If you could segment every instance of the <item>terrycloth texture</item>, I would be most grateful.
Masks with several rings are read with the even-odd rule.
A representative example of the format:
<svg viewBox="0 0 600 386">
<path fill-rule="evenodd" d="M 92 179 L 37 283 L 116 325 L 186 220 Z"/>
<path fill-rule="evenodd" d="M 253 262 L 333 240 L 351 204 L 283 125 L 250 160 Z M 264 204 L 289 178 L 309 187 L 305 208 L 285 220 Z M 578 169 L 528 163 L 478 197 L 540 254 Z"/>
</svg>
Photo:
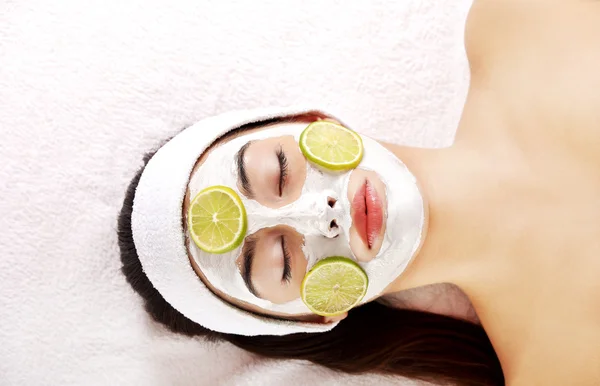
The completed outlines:
<svg viewBox="0 0 600 386">
<path fill-rule="evenodd" d="M 18 1 L 4 0 L 0 2 L 0 206 L 0 385 L 9 385 L 348 385 L 398 384 L 399 380 L 368 376 L 342 376 L 304 363 L 263 361 L 226 344 L 213 345 L 169 333 L 147 317 L 140 300 L 121 276 L 116 235 L 116 217 L 129 181 L 141 165 L 142 155 L 186 126 L 208 116 L 232 109 L 303 103 L 330 109 L 348 124 L 375 138 L 415 145 L 441 146 L 450 144 L 461 113 L 468 85 L 468 67 L 463 47 L 463 31 L 470 0 L 443 0 L 423 2 L 416 0 L 331 1 L 109 0 Z"/>
<path fill-rule="evenodd" d="M 136 250 L 145 274 L 167 302 L 177 310 L 191 320 L 211 330 L 226 333 L 250 336 L 263 335 L 283 335 L 306 332 L 311 333 L 326 332 L 335 327 L 338 323 L 303 323 L 295 321 L 261 317 L 224 302 L 203 284 L 189 262 L 186 237 L 182 224 L 182 207 L 191 172 L 201 154 L 223 135 L 245 124 L 263 122 L 273 118 L 283 118 L 305 113 L 313 113 L 319 109 L 284 108 L 273 107 L 260 109 L 236 110 L 203 119 L 184 130 L 161 147 L 146 165 L 136 188 L 131 221 L 131 227 Z M 212 255 L 221 259 L 234 259 L 240 252 L 236 249 L 236 255 Z M 324 117 L 332 114 L 319 114 Z"/>
</svg>

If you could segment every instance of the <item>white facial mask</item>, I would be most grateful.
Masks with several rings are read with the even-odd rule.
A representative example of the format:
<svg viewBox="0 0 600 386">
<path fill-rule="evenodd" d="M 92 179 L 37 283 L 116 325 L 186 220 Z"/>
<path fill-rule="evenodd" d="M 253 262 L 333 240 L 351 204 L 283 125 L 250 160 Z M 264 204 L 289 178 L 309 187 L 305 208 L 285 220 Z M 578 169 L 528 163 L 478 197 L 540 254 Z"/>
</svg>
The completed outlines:
<svg viewBox="0 0 600 386">
<path fill-rule="evenodd" d="M 291 204 L 277 209 L 267 208 L 256 201 L 246 198 L 237 187 L 237 168 L 235 157 L 240 148 L 248 142 L 287 135 L 293 135 L 297 142 L 307 123 L 289 123 L 282 126 L 266 129 L 236 138 L 214 149 L 191 178 L 188 188 L 192 199 L 200 190 L 213 185 L 226 185 L 237 192 L 246 208 L 248 223 L 248 236 L 262 229 L 282 225 L 288 225 L 304 236 L 304 245 L 302 249 L 308 261 L 307 271 L 319 260 L 331 256 L 346 256 L 356 261 L 349 245 L 349 230 L 351 225 L 350 208 L 347 192 L 351 171 L 340 173 L 322 172 L 307 161 L 307 174 L 301 196 Z M 386 186 L 387 207 L 386 230 L 381 248 L 377 256 L 368 263 L 359 263 L 369 277 L 369 287 L 363 303 L 377 296 L 402 273 L 419 247 L 425 224 L 425 206 L 414 177 L 393 154 L 373 140 L 363 136 L 364 156 L 358 168 L 376 171 Z M 209 282 L 217 289 L 235 298 L 271 311 L 292 314 L 307 314 L 312 313 L 300 298 L 284 304 L 278 304 L 256 297 L 247 288 L 235 262 L 242 252 L 242 246 L 223 254 L 212 254 L 202 251 L 188 238 L 188 249 Z M 332 209 L 328 204 L 328 196 L 338 201 Z M 336 220 L 337 228 L 330 229 L 331 220 Z"/>
</svg>

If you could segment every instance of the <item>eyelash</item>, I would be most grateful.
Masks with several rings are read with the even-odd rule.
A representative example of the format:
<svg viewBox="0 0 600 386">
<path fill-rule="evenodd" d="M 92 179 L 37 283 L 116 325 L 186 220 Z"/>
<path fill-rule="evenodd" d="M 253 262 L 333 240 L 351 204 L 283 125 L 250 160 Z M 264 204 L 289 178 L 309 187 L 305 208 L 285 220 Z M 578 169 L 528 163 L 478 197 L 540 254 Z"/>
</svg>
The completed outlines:
<svg viewBox="0 0 600 386">
<path fill-rule="evenodd" d="M 289 283 L 291 279 L 291 259 L 288 248 L 287 247 L 284 236 L 282 234 L 281 239 L 281 244 L 283 253 L 284 261 L 284 267 L 283 272 L 282 281 L 289 284 Z"/>
<path fill-rule="evenodd" d="M 287 180 L 288 172 L 288 161 L 286 156 L 281 146 L 276 153 L 279 163 L 280 168 L 279 183 L 279 197 L 281 197 Z"/>
</svg>

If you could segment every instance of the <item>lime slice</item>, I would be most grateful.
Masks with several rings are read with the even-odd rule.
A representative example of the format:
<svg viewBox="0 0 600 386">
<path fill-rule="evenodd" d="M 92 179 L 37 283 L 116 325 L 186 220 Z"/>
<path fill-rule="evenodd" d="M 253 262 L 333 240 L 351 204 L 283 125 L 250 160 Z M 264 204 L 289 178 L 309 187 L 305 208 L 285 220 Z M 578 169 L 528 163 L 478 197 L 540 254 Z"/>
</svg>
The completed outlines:
<svg viewBox="0 0 600 386">
<path fill-rule="evenodd" d="M 306 158 L 312 162 L 318 165 L 331 170 L 344 170 L 353 169 L 358 166 L 363 156 L 363 147 L 362 140 L 358 134 L 351 130 L 332 122 L 326 121 L 317 121 L 310 124 L 300 135 L 300 149 Z"/>
<path fill-rule="evenodd" d="M 361 137 L 355 132 L 338 124 L 327 121 L 317 121 L 310 124 L 302 133 L 299 140 L 299 145 L 301 150 L 307 159 L 316 164 L 331 170 L 341 171 L 355 168 L 361 162 L 363 155 L 363 145 Z"/>
<path fill-rule="evenodd" d="M 243 204 L 237 193 L 230 188 L 223 186 L 213 186 L 202 190 L 193 198 L 188 211 L 188 228 L 192 239 L 199 248 L 210 253 L 223 253 L 234 249 L 241 244 L 245 236 L 247 225 L 246 212 Z"/>
<path fill-rule="evenodd" d="M 309 309 L 316 314 L 323 316 L 333 316 L 341 314 L 349 310 L 360 302 L 366 293 L 368 285 L 368 279 L 366 274 L 358 264 L 348 258 L 335 256 L 326 258 L 316 264 L 307 274 L 302 282 L 301 291 L 301 295 L 302 299 Z"/>
</svg>

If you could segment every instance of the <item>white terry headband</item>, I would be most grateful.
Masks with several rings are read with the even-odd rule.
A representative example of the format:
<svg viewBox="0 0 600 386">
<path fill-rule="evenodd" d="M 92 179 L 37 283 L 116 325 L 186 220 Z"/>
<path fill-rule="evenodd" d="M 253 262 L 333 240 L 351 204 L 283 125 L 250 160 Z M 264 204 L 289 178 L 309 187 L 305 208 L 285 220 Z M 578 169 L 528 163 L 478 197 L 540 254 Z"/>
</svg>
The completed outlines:
<svg viewBox="0 0 600 386">
<path fill-rule="evenodd" d="M 207 118 L 182 131 L 159 149 L 146 165 L 136 189 L 131 220 L 134 243 L 144 272 L 152 284 L 169 304 L 189 319 L 211 330 L 226 333 L 249 336 L 264 335 L 284 335 L 296 333 L 326 332 L 332 329 L 337 323 L 320 324 L 277 319 L 259 316 L 231 305 L 210 291 L 192 268 L 186 247 L 182 218 L 183 202 L 191 172 L 201 154 L 218 139 L 232 130 L 246 124 L 263 122 L 275 118 L 283 118 L 311 113 L 315 113 L 324 117 L 329 115 L 315 109 L 269 108 L 257 110 L 241 110 Z"/>
</svg>

